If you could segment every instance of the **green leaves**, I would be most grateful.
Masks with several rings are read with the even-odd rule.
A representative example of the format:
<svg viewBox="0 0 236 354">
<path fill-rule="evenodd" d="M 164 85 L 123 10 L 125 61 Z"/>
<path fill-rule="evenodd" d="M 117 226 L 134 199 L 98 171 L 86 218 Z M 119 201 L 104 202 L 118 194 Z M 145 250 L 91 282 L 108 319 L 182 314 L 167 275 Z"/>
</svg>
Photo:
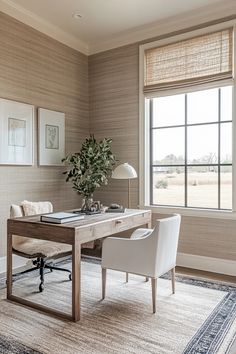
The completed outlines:
<svg viewBox="0 0 236 354">
<path fill-rule="evenodd" d="M 91 196 L 97 188 L 108 183 L 108 178 L 111 177 L 113 167 L 116 163 L 116 159 L 111 150 L 112 139 L 108 138 L 104 138 L 101 142 L 97 142 L 93 135 L 89 136 L 82 145 L 80 152 L 70 154 L 63 159 L 62 161 L 69 165 L 70 168 L 71 169 L 63 173 L 67 175 L 66 182 L 71 181 L 73 184 L 73 188 L 81 195 L 85 198 L 87 198 Z"/>
</svg>

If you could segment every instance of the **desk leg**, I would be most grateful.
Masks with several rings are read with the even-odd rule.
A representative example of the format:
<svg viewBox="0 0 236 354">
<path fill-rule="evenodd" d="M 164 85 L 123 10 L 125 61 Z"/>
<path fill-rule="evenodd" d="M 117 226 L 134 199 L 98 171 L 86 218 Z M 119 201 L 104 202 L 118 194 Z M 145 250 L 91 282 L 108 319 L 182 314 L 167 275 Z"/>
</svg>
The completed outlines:
<svg viewBox="0 0 236 354">
<path fill-rule="evenodd" d="M 12 235 L 13 234 L 9 233 L 7 235 L 7 300 L 12 294 Z"/>
<path fill-rule="evenodd" d="M 81 287 L 81 245 L 75 239 L 75 241 L 72 247 L 72 317 L 75 322 L 80 320 L 80 307 Z"/>
</svg>

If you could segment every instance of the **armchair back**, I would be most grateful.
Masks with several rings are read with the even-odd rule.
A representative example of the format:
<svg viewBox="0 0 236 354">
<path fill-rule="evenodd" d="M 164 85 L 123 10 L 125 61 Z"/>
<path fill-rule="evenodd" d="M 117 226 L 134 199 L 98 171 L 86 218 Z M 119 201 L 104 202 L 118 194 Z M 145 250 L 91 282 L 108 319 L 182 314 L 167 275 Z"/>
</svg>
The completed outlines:
<svg viewBox="0 0 236 354">
<path fill-rule="evenodd" d="M 162 275 L 168 271 L 176 266 L 176 261 L 178 244 L 180 227 L 181 217 L 179 214 L 175 214 L 169 217 L 157 220 L 157 223 L 152 233 L 149 237 L 153 239 L 154 247 L 156 255 L 155 260 L 155 276 L 158 277 Z"/>
</svg>

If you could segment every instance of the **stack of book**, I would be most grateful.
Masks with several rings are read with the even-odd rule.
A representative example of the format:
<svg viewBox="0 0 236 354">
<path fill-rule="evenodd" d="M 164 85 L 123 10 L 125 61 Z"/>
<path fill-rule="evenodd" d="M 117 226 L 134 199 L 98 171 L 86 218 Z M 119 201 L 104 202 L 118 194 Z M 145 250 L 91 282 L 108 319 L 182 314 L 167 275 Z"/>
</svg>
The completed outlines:
<svg viewBox="0 0 236 354">
<path fill-rule="evenodd" d="M 40 217 L 41 222 L 45 222 L 58 224 L 62 224 L 70 222 L 78 221 L 79 220 L 84 219 L 84 215 L 80 215 L 72 213 L 62 212 L 56 212 L 58 213 L 54 213 L 43 215 L 41 215 L 41 219 Z"/>
</svg>

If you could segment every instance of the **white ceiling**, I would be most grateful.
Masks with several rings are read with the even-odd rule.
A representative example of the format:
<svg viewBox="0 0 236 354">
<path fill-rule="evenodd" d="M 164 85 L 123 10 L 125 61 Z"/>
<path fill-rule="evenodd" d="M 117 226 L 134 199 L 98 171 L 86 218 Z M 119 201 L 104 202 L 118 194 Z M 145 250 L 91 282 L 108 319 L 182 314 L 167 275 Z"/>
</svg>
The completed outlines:
<svg viewBox="0 0 236 354">
<path fill-rule="evenodd" d="M 0 0 L 0 9 L 30 25 L 38 29 L 40 22 L 44 33 L 46 27 L 53 34 L 57 32 L 63 37 L 76 41 L 85 49 L 81 51 L 89 51 L 89 47 L 98 46 L 99 43 L 108 42 L 115 38 L 129 34 L 133 31 L 146 28 L 151 25 L 162 23 L 168 18 L 193 13 L 200 10 L 208 9 L 228 2 L 236 4 L 235 0 L 233 2 L 228 0 Z M 77 20 L 71 15 L 76 12 L 82 15 L 81 19 Z"/>
</svg>

